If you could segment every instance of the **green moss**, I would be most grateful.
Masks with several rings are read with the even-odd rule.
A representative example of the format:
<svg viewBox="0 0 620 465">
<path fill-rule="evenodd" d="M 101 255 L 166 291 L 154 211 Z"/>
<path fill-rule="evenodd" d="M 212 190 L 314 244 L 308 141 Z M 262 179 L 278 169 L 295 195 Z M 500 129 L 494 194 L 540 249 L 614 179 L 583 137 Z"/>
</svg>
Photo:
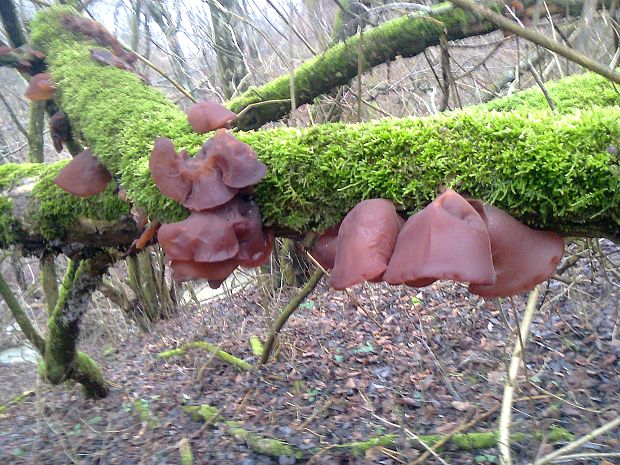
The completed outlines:
<svg viewBox="0 0 620 465">
<path fill-rule="evenodd" d="M 194 461 L 193 455 L 192 451 L 191 446 L 187 438 L 183 438 L 179 443 L 179 451 L 180 455 L 181 465 L 193 465 Z"/>
<path fill-rule="evenodd" d="M 558 81 L 545 83 L 545 87 L 556 107 L 556 113 L 571 113 L 578 109 L 587 109 L 593 106 L 615 106 L 620 105 L 620 93 L 611 81 L 599 75 L 592 73 L 587 73 L 580 75 L 570 76 Z M 507 111 L 521 109 L 546 111 L 551 112 L 549 105 L 542 91 L 537 86 L 527 90 L 515 93 L 507 97 L 497 99 L 476 108 L 482 110 Z"/>
<path fill-rule="evenodd" d="M 245 371 L 252 369 L 252 365 L 247 362 L 219 349 L 217 346 L 205 341 L 193 341 L 183 345 L 179 348 L 166 351 L 159 353 L 159 357 L 166 359 L 183 355 L 190 349 L 198 348 L 203 349 L 213 354 L 226 363 L 231 365 L 240 370 Z"/>
<path fill-rule="evenodd" d="M 149 429 L 155 429 L 159 427 L 160 423 L 157 417 L 152 413 L 150 409 L 148 400 L 144 399 L 138 399 L 133 402 L 133 406 L 136 411 L 140 417 L 141 421 L 147 425 Z"/>
<path fill-rule="evenodd" d="M 58 173 L 69 160 L 64 160 L 59 162 L 47 165 L 47 169 L 35 186 L 33 192 L 38 210 L 32 214 L 37 219 L 42 234 L 49 240 L 63 238 L 66 230 L 80 218 L 88 218 L 92 220 L 102 220 L 112 222 L 118 222 L 122 216 L 130 213 L 129 205 L 118 198 L 114 193 L 114 182 L 110 184 L 103 193 L 87 198 L 78 198 L 62 190 L 53 182 Z"/>
<path fill-rule="evenodd" d="M 374 197 L 390 198 L 413 213 L 434 198 L 439 186 L 446 186 L 493 203 L 531 225 L 569 229 L 574 226 L 599 224 L 608 231 L 617 231 L 620 224 L 620 200 L 619 159 L 608 152 L 608 147 L 619 147 L 619 108 L 607 106 L 620 103 L 614 90 L 597 77 L 583 74 L 549 86 L 563 115 L 551 115 L 537 91 L 524 92 L 488 106 L 426 118 L 385 120 L 356 125 L 323 125 L 305 129 L 285 128 L 237 134 L 241 140 L 251 145 L 269 168 L 267 176 L 256 188 L 256 196 L 266 224 L 299 231 L 322 229 L 341 220 L 348 210 L 362 199 Z M 57 17 L 68 9 L 55 9 L 40 13 L 33 23 L 33 36 L 47 47 L 50 70 L 59 87 L 58 97 L 71 119 L 110 171 L 116 173 L 134 204 L 164 222 L 180 220 L 189 214 L 179 204 L 161 195 L 153 184 L 147 166 L 154 138 L 161 136 L 172 138 L 177 148 L 195 152 L 206 137 L 191 132 L 184 114 L 159 92 L 147 86 L 131 73 L 93 63 L 89 56 L 89 46 L 61 29 Z M 94 199 L 75 200 L 52 185 L 54 166 L 36 188 L 41 201 L 40 224 L 47 238 L 55 237 L 84 213 L 114 220 L 128 209 L 109 192 Z M 313 80 L 341 66 L 351 66 L 349 57 L 357 53 L 352 41 L 336 46 L 297 69 L 299 83 L 312 91 L 323 85 Z M 414 36 L 418 44 L 398 45 L 424 49 L 435 38 L 437 24 L 427 18 L 409 22 L 401 17 L 378 31 L 371 31 L 377 57 L 386 52 L 380 39 L 424 26 L 425 34 Z M 469 21 L 463 12 L 436 17 L 461 33 Z M 263 88 L 245 93 L 230 106 L 238 109 L 265 96 Z M 288 88 L 288 76 L 267 85 Z M 576 105 L 589 110 L 574 111 Z"/>
<path fill-rule="evenodd" d="M 47 165 L 39 163 L 8 163 L 4 164 L 0 164 L 0 190 L 12 187 L 19 181 L 25 180 L 31 178 L 35 178 L 44 173 L 47 169 Z"/>
</svg>

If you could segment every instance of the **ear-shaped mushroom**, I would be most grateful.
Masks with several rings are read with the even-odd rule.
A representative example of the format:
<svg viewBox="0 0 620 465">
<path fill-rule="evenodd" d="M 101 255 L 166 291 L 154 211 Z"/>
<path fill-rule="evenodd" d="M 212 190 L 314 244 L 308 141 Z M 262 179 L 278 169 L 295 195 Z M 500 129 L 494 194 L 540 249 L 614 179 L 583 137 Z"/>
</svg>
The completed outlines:
<svg viewBox="0 0 620 465">
<path fill-rule="evenodd" d="M 158 234 L 158 241 L 169 258 L 173 260 L 205 262 L 219 262 L 235 257 L 239 250 L 239 244 L 232 225 L 218 214 L 213 212 L 199 213 L 193 211 L 188 218 L 180 222 L 161 225 Z"/>
<path fill-rule="evenodd" d="M 51 99 L 56 89 L 56 87 L 49 73 L 40 73 L 33 76 L 25 92 L 25 96 L 29 99 L 35 101 L 42 101 Z"/>
<path fill-rule="evenodd" d="M 481 212 L 487 227 L 490 238 L 493 262 L 497 277 L 496 282 L 490 285 L 472 284 L 469 287 L 470 292 L 487 298 L 496 297 L 504 297 L 521 293 L 531 289 L 537 284 L 549 278 L 554 272 L 564 253 L 564 242 L 561 236 L 556 233 L 548 231 L 536 231 L 524 225 L 507 213 L 490 205 L 482 205 L 478 202 L 473 204 Z"/>
<path fill-rule="evenodd" d="M 224 204 L 232 199 L 238 190 L 226 186 L 223 182 L 221 172 L 209 164 L 204 155 L 200 153 L 194 158 L 189 158 L 185 152 L 177 153 L 172 142 L 166 138 L 157 138 L 149 163 L 152 178 L 160 191 L 165 195 L 181 203 L 190 210 L 197 211 L 212 209 Z"/>
<path fill-rule="evenodd" d="M 236 116 L 236 114 L 215 101 L 201 101 L 192 105 L 188 111 L 188 117 L 189 123 L 193 130 L 198 133 L 204 133 L 223 128 L 228 128 L 230 123 Z"/>
<path fill-rule="evenodd" d="M 185 281 L 199 279 L 208 279 L 211 287 L 216 288 L 236 269 L 239 264 L 236 259 L 231 259 L 219 262 L 208 263 L 189 261 L 172 260 L 171 265 L 173 272 L 173 278 L 177 281 Z"/>
<path fill-rule="evenodd" d="M 373 281 L 381 280 L 394 249 L 399 231 L 404 221 L 397 214 L 393 204 L 390 200 L 382 199 L 371 199 L 360 202 L 346 215 L 339 228 L 337 243 L 337 249 L 334 266 L 330 278 L 330 285 L 336 289 L 343 289 L 366 280 Z"/>
<path fill-rule="evenodd" d="M 149 166 L 152 178 L 158 189 L 166 196 L 181 203 L 185 201 L 191 190 L 191 184 L 189 180 L 181 177 L 181 173 L 183 160 L 187 158 L 185 151 L 178 155 L 175 148 L 171 140 L 166 138 L 161 137 L 156 139 L 149 162 Z"/>
<path fill-rule="evenodd" d="M 223 183 L 232 188 L 242 188 L 257 184 L 266 174 L 267 168 L 264 164 L 257 160 L 256 155 L 250 146 L 236 139 L 231 133 L 226 130 L 218 130 L 214 136 L 205 142 L 199 155 L 205 156 L 209 165 L 219 168 L 223 174 Z"/>
<path fill-rule="evenodd" d="M 405 284 L 416 287 L 426 286 L 438 279 L 442 279 L 481 284 L 493 284 L 496 278 L 492 263 L 489 237 L 485 223 L 477 212 L 463 197 L 451 190 L 447 190 L 424 209 L 409 219 L 402 228 L 387 270 L 383 279 L 391 284 Z"/>
<path fill-rule="evenodd" d="M 318 238 L 313 247 L 311 252 L 312 256 L 316 259 L 323 268 L 327 270 L 333 269 L 336 255 L 337 245 L 337 238 L 340 225 L 339 224 L 328 229 Z"/>
<path fill-rule="evenodd" d="M 63 148 L 63 143 L 67 141 L 71 136 L 71 128 L 67 114 L 63 111 L 59 110 L 52 115 L 49 121 L 50 134 L 54 147 L 59 154 Z"/>
<path fill-rule="evenodd" d="M 274 236 L 271 230 L 263 231 L 261 215 L 258 208 L 253 203 L 237 200 L 232 202 L 237 213 L 232 221 L 235 234 L 239 242 L 239 251 L 237 258 L 242 266 L 251 267 L 261 266 L 269 257 L 273 248 Z"/>
<path fill-rule="evenodd" d="M 106 187 L 112 178 L 109 172 L 93 155 L 89 148 L 79 154 L 70 161 L 65 167 L 61 169 L 54 181 L 60 188 L 71 194 L 82 197 L 86 197 L 98 194 L 104 191 Z"/>
</svg>

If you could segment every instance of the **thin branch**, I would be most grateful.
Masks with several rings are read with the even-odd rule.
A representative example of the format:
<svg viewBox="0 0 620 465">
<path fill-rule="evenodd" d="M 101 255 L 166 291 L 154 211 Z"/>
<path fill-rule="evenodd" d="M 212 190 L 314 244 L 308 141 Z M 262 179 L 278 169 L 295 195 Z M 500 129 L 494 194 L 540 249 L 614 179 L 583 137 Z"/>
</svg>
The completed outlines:
<svg viewBox="0 0 620 465">
<path fill-rule="evenodd" d="M 500 463 L 502 465 L 511 465 L 510 434 L 510 427 L 512 412 L 513 397 L 517 383 L 517 378 L 520 365 L 522 361 L 531 323 L 535 312 L 540 291 L 538 285 L 530 293 L 522 321 L 519 330 L 520 337 L 517 337 L 513 351 L 508 373 L 508 377 L 505 383 L 499 422 L 499 433 L 498 444 Z"/>
<path fill-rule="evenodd" d="M 563 456 L 563 455 L 576 449 L 595 438 L 620 426 L 620 416 L 617 416 L 616 418 L 576 440 L 553 452 L 544 456 L 532 464 L 535 465 L 544 465 Z"/>
<path fill-rule="evenodd" d="M 533 29 L 525 28 L 510 20 L 488 9 L 476 4 L 471 0 L 449 0 L 454 4 L 465 10 L 472 12 L 503 28 L 512 32 L 515 34 L 556 53 L 580 65 L 589 70 L 601 75 L 614 82 L 620 84 L 620 74 L 612 69 L 602 64 L 591 59 L 579 52 L 543 35 Z"/>
</svg>

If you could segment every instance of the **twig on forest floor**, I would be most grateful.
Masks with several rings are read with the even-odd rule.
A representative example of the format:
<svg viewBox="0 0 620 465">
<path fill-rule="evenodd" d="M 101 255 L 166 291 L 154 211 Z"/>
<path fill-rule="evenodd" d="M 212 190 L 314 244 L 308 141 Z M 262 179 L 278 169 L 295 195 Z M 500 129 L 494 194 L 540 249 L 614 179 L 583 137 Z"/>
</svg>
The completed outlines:
<svg viewBox="0 0 620 465">
<path fill-rule="evenodd" d="M 563 455 L 576 449 L 593 439 L 620 426 L 620 416 L 618 416 L 609 422 L 585 435 L 561 448 L 543 457 L 530 464 L 537 465 L 543 465 L 562 457 Z"/>
</svg>

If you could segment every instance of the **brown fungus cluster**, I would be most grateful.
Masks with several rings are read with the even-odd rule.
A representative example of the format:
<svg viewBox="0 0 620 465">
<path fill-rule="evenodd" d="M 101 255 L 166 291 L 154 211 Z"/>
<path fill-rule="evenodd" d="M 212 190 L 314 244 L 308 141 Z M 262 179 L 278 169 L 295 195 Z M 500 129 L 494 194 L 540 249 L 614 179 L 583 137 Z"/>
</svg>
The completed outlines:
<svg viewBox="0 0 620 465">
<path fill-rule="evenodd" d="M 260 212 L 248 196 L 252 188 L 266 173 L 266 166 L 259 161 L 251 148 L 238 140 L 226 130 L 218 130 L 215 135 L 204 143 L 202 149 L 192 158 L 184 151 L 178 154 L 170 139 L 158 138 L 155 142 L 149 164 L 154 182 L 163 194 L 179 202 L 190 210 L 191 214 L 185 221 L 161 225 L 158 234 L 158 239 L 172 268 L 174 278 L 179 281 L 203 278 L 207 279 L 211 287 L 217 287 L 239 266 L 257 267 L 268 259 L 273 245 L 273 233 L 263 230 Z"/>
<path fill-rule="evenodd" d="M 91 51 L 91 58 L 99 64 L 106 66 L 112 66 L 118 69 L 136 74 L 145 84 L 150 85 L 150 81 L 142 74 L 135 69 L 134 62 L 128 62 L 123 58 L 118 56 L 111 51 L 105 48 L 93 48 Z"/>
<path fill-rule="evenodd" d="M 404 284 L 415 287 L 427 286 L 438 280 L 453 280 L 469 283 L 470 292 L 485 297 L 504 297 L 524 292 L 552 275 L 564 252 L 564 240 L 554 232 L 532 230 L 501 210 L 476 200 L 467 200 L 452 190 L 447 190 L 421 211 L 410 217 L 404 225 L 396 213 L 391 201 L 380 199 L 367 200 L 357 205 L 345 218 L 338 229 L 334 227 L 324 233 L 314 246 L 313 253 L 323 267 L 333 268 L 329 282 L 335 289 L 342 289 L 364 281 L 384 281 L 390 284 Z"/>
<path fill-rule="evenodd" d="M 98 22 L 76 14 L 67 14 L 63 16 L 62 23 L 64 28 L 69 31 L 76 34 L 81 34 L 92 39 L 98 44 L 103 47 L 110 47 L 116 57 L 129 64 L 135 63 L 138 57 L 135 53 L 127 50 L 122 45 L 103 25 Z"/>
<path fill-rule="evenodd" d="M 113 179 L 108 170 L 102 165 L 93 154 L 90 149 L 86 149 L 71 160 L 58 174 L 54 181 L 60 188 L 69 193 L 81 197 L 89 197 L 103 192 L 108 184 Z"/>
<path fill-rule="evenodd" d="M 30 80 L 25 92 L 25 97 L 33 101 L 43 101 L 51 99 L 56 89 L 56 86 L 52 79 L 51 75 L 48 73 L 37 73 Z"/>
<path fill-rule="evenodd" d="M 58 110 L 50 117 L 49 122 L 50 135 L 55 149 L 59 154 L 63 149 L 63 144 L 71 139 L 72 134 L 71 131 L 71 126 L 67 115 L 63 110 Z"/>
</svg>

